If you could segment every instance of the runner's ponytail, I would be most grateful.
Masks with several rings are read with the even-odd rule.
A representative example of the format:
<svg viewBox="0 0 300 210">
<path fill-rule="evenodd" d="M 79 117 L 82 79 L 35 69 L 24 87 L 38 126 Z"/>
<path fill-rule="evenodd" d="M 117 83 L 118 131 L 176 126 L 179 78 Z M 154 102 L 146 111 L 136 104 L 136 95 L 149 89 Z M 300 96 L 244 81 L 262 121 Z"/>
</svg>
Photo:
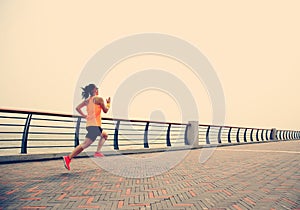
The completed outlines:
<svg viewBox="0 0 300 210">
<path fill-rule="evenodd" d="M 86 86 L 81 88 L 82 90 L 82 98 L 85 99 L 86 99 L 90 96 L 92 96 L 92 92 L 96 86 L 95 84 L 90 84 Z"/>
</svg>

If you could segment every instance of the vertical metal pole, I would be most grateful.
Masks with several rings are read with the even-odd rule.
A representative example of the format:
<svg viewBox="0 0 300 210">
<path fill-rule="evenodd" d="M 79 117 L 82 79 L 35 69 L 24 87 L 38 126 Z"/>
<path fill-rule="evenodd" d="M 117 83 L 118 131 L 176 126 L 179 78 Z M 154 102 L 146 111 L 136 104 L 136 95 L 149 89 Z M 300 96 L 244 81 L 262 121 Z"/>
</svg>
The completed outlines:
<svg viewBox="0 0 300 210">
<path fill-rule="evenodd" d="M 266 134 L 265 137 L 266 135 L 266 140 L 269 140 L 268 135 L 269 130 L 266 130 Z"/>
<path fill-rule="evenodd" d="M 22 138 L 21 147 L 21 153 L 23 154 L 27 154 L 27 146 L 28 136 L 30 125 L 31 120 L 32 116 L 31 112 L 30 114 L 28 114 L 24 127 Z"/>
<path fill-rule="evenodd" d="M 250 137 L 250 141 L 253 142 L 253 133 L 254 129 L 251 129 Z"/>
<path fill-rule="evenodd" d="M 148 140 L 148 136 L 149 122 L 147 122 L 145 127 L 144 138 L 144 148 L 149 148 Z"/>
<path fill-rule="evenodd" d="M 259 141 L 259 135 L 258 132 L 259 134 L 259 129 L 257 129 L 256 136 L 256 140 Z"/>
<path fill-rule="evenodd" d="M 120 124 L 120 120 L 118 120 L 115 127 L 114 134 L 114 148 L 115 150 L 119 150 L 118 140 L 119 128 Z"/>
<path fill-rule="evenodd" d="M 212 126 L 208 126 L 206 134 L 206 144 L 210 144 L 209 134 L 210 128 Z"/>
<path fill-rule="evenodd" d="M 262 141 L 264 141 L 264 136 L 263 135 L 264 129 L 262 129 L 261 136 Z"/>
<path fill-rule="evenodd" d="M 166 138 L 166 144 L 169 148 L 171 145 L 170 136 L 171 124 L 168 125 L 168 126 Z"/>
<path fill-rule="evenodd" d="M 293 134 L 293 139 L 296 139 L 296 132 L 294 130 L 293 132 L 294 136 Z"/>
<path fill-rule="evenodd" d="M 218 143 L 221 144 L 222 143 L 221 138 L 222 126 L 221 126 L 218 133 Z"/>
<path fill-rule="evenodd" d="M 230 128 L 228 134 L 228 143 L 231 143 L 231 134 L 232 128 Z"/>
<path fill-rule="evenodd" d="M 244 142 L 247 142 L 247 129 L 248 131 L 247 127 L 244 132 Z"/>
<path fill-rule="evenodd" d="M 282 133 L 281 129 L 279 132 L 280 141 L 281 140 L 283 140 Z"/>
<path fill-rule="evenodd" d="M 188 124 L 187 123 L 185 130 L 184 139 L 184 143 L 185 145 L 189 145 L 188 138 L 188 127 L 192 125 Z"/>
<path fill-rule="evenodd" d="M 79 144 L 79 135 L 80 131 L 81 117 L 78 117 L 77 120 L 75 132 L 74 145 L 74 147 L 77 147 Z"/>
<path fill-rule="evenodd" d="M 239 144 L 240 142 L 239 136 L 240 130 L 240 129 L 239 127 L 236 135 L 236 140 Z"/>
<path fill-rule="evenodd" d="M 297 132 L 293 131 L 294 134 L 293 139 L 296 139 L 296 133 Z"/>
<path fill-rule="evenodd" d="M 277 135 L 278 133 L 276 129 L 277 128 L 272 128 L 270 132 L 270 138 L 268 139 L 275 141 L 273 140 L 278 140 L 279 139 Z"/>
</svg>

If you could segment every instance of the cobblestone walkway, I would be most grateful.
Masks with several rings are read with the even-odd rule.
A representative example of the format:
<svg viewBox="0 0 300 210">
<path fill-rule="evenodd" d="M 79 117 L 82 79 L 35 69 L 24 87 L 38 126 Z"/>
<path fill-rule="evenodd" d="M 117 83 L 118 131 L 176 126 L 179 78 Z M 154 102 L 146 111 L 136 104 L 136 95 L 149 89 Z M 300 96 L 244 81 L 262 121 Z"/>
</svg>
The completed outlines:
<svg viewBox="0 0 300 210">
<path fill-rule="evenodd" d="M 73 160 L 71 172 L 64 168 L 62 160 L 58 160 L 38 162 L 28 162 L 0 165 L 1 172 L 0 177 L 0 209 L 231 209 L 235 210 L 246 209 L 300 209 L 300 141 L 289 141 L 224 147 L 217 148 L 212 154 L 208 160 L 202 164 L 199 158 L 204 149 L 192 150 L 175 166 L 166 172 L 149 177 L 135 178 L 130 178 L 114 174 L 99 167 L 92 158 L 81 158 Z M 147 159 L 148 156 L 161 155 L 158 153 L 129 156 L 135 159 Z M 103 160 L 114 165 L 114 156 L 106 156 Z M 174 154 L 181 153 L 175 150 Z M 130 167 L 126 170 L 130 171 Z"/>
</svg>

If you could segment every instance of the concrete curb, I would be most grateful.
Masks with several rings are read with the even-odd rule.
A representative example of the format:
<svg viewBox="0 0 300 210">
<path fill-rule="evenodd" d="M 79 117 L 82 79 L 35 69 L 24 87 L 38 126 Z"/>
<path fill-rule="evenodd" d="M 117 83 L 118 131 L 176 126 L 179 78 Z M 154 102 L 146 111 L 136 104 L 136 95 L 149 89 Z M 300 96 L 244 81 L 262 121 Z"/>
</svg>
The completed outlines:
<svg viewBox="0 0 300 210">
<path fill-rule="evenodd" d="M 195 147 L 188 146 L 180 147 L 158 148 L 141 149 L 127 150 L 105 151 L 102 153 L 106 156 L 127 155 L 137 154 L 152 153 L 171 151 L 189 150 L 209 148 L 224 147 L 230 146 L 234 146 L 250 144 L 270 143 L 273 142 L 282 142 L 278 140 L 273 140 L 271 141 L 265 141 L 249 142 L 245 142 L 226 144 L 214 144 L 194 146 Z M 0 164 L 15 163 L 23 162 L 38 161 L 45 161 L 61 159 L 63 155 L 64 156 L 68 155 L 70 153 L 65 152 L 63 153 L 40 154 L 22 154 L 14 155 L 0 156 Z M 90 157 L 94 154 L 90 152 L 84 152 L 79 155 L 75 158 L 86 158 Z"/>
</svg>

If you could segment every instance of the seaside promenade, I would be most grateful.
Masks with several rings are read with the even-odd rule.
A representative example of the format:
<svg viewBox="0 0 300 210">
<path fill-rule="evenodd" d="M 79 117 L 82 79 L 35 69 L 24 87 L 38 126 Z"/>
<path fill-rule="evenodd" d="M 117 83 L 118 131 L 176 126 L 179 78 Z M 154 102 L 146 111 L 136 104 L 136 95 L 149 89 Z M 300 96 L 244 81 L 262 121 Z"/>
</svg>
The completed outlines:
<svg viewBox="0 0 300 210">
<path fill-rule="evenodd" d="M 102 168 L 91 158 L 78 158 L 73 160 L 70 172 L 64 168 L 62 160 L 53 160 L 0 164 L 0 209 L 231 209 L 235 210 L 248 209 L 300 209 L 300 141 L 278 141 L 274 142 L 218 147 L 211 154 L 208 160 L 201 162 L 199 158 L 206 148 L 189 150 L 186 156 L 169 170 L 152 176 L 137 178 L 132 178 L 118 175 Z M 161 155 L 165 152 L 134 154 L 126 155 L 126 164 L 130 163 L 127 158 L 144 160 Z M 116 163 L 113 155 L 109 155 L 100 160 L 110 164 L 122 164 L 122 157 Z M 134 167 L 136 171 L 135 161 L 132 161 L 132 165 L 127 168 L 128 174 Z M 182 151 L 172 151 L 174 157 Z"/>
</svg>

